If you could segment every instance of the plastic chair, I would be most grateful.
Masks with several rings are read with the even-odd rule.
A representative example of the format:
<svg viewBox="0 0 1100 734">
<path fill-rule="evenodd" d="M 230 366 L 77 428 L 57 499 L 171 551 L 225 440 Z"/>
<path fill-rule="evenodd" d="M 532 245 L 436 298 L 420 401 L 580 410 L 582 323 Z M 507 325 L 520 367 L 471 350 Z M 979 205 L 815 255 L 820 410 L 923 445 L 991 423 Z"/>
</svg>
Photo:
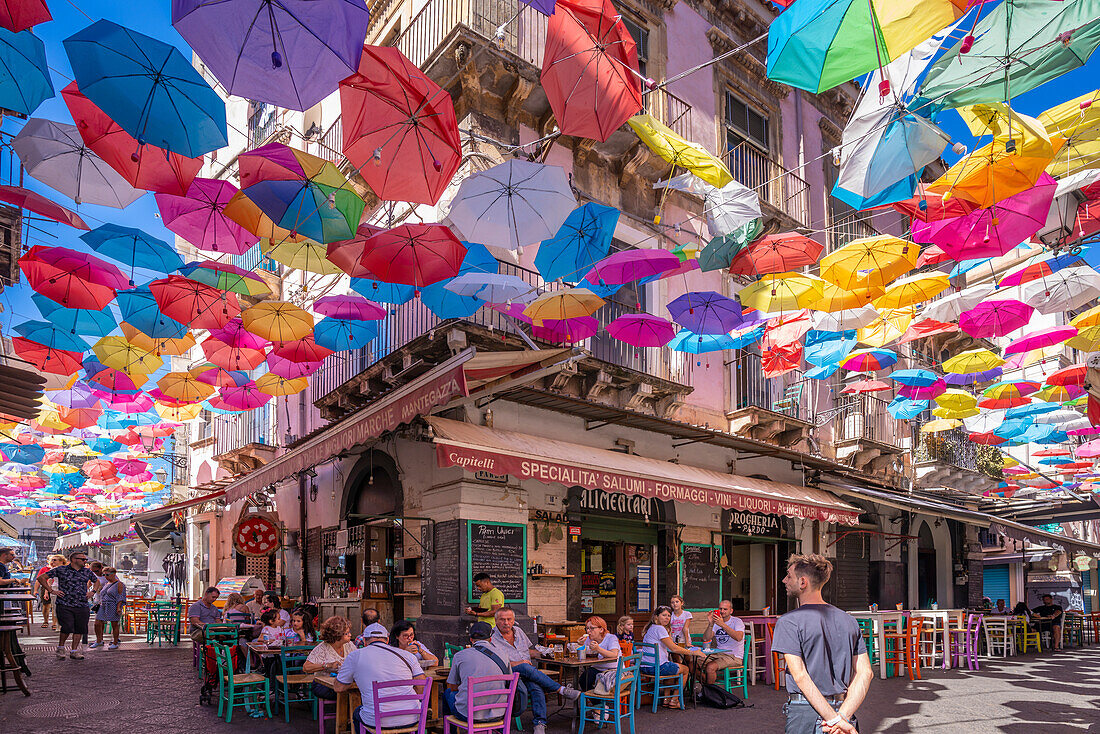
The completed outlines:
<svg viewBox="0 0 1100 734">
<path fill-rule="evenodd" d="M 630 734 L 635 733 L 634 716 L 640 681 L 641 652 L 627 656 L 619 656 L 616 666 L 614 687 L 608 694 L 597 694 L 592 691 L 582 692 L 578 701 L 580 722 L 578 734 L 583 734 L 586 723 L 594 724 L 601 729 L 605 724 L 613 722 L 616 734 L 622 734 L 622 720 L 628 718 Z"/>
<path fill-rule="evenodd" d="M 467 681 L 467 706 L 468 720 L 464 720 L 456 715 L 451 714 L 444 717 L 444 734 L 450 734 L 452 728 L 472 734 L 483 732 L 500 731 L 504 734 L 510 734 L 514 701 L 519 679 L 518 672 L 511 675 L 502 675 L 471 678 Z M 503 709 L 497 717 L 485 720 L 479 720 L 478 712 L 487 712 L 488 716 L 493 716 L 493 711 Z M 507 696 L 505 701 L 496 701 L 499 696 Z"/>
<path fill-rule="evenodd" d="M 907 669 L 910 680 L 921 679 L 919 654 L 920 640 L 923 627 L 923 618 L 912 616 L 907 618 L 902 630 L 885 633 L 885 648 L 883 652 L 885 663 L 896 665 L 899 669 L 903 664 Z"/>
<path fill-rule="evenodd" d="M 1014 631 L 1008 618 L 995 618 L 991 617 L 985 619 L 983 625 L 987 654 L 991 656 L 1007 657 L 1016 653 L 1016 648 Z"/>
<path fill-rule="evenodd" d="M 150 607 L 146 633 L 146 642 L 151 645 L 155 641 L 159 648 L 164 641 L 173 646 L 179 645 L 179 629 L 180 611 L 178 606 L 171 604 L 169 605 L 154 605 Z"/>
<path fill-rule="evenodd" d="M 1041 638 L 1038 631 L 1031 628 L 1025 616 L 1017 616 L 1015 619 L 1017 649 L 1024 653 L 1027 653 L 1032 643 L 1037 651 L 1041 651 Z"/>
<path fill-rule="evenodd" d="M 642 656 L 640 674 L 640 689 L 642 693 L 652 694 L 652 712 L 656 712 L 663 693 L 675 690 L 678 696 L 680 709 L 684 710 L 683 680 L 679 672 L 672 675 L 662 675 L 659 670 L 657 664 L 659 660 L 657 644 L 639 643 L 635 642 L 635 649 L 639 649 Z M 652 663 L 653 673 L 647 673 L 645 669 L 647 660 Z M 639 695 L 636 705 L 641 706 L 641 695 Z"/>
<path fill-rule="evenodd" d="M 238 674 L 234 672 L 229 647 L 215 643 L 214 648 L 219 673 L 218 716 L 222 716 L 224 708 L 226 722 L 231 723 L 233 709 L 241 707 L 247 708 L 259 704 L 261 695 L 268 719 L 271 717 L 270 698 L 270 685 L 267 677 L 259 673 Z"/>
<path fill-rule="evenodd" d="M 950 653 L 952 665 L 958 667 L 964 659 L 969 670 L 974 671 L 980 670 L 977 656 L 979 635 L 984 617 L 979 614 L 969 614 L 965 627 L 953 627 L 949 629 Z"/>
<path fill-rule="evenodd" d="M 290 717 L 290 703 L 303 702 L 312 703 L 315 699 L 312 689 L 313 674 L 306 674 L 301 672 L 304 663 L 309 653 L 315 646 L 309 645 L 284 646 L 280 651 L 279 658 L 279 667 L 280 673 L 275 676 L 276 685 L 275 692 L 275 706 L 278 711 L 279 703 L 283 704 L 285 721 L 289 723 Z M 291 698 L 291 687 L 305 685 L 305 694 Z"/>
<path fill-rule="evenodd" d="M 749 666 L 750 658 L 744 651 L 752 650 L 752 633 L 746 628 L 744 640 L 743 661 L 741 669 L 723 669 L 722 687 L 729 692 L 735 692 L 735 689 L 740 688 L 742 692 L 742 698 L 748 699 L 748 685 L 750 677 L 750 670 Z M 777 686 L 779 679 L 777 674 Z M 785 675 L 785 665 L 783 671 Z"/>
<path fill-rule="evenodd" d="M 410 680 L 380 681 L 373 682 L 374 734 L 410 734 L 414 732 L 418 734 L 425 734 L 426 728 L 432 678 Z M 412 715 L 420 716 L 417 724 L 403 724 L 387 727 L 383 721 L 397 717 L 406 717 Z M 384 693 L 385 689 L 402 688 L 408 687 L 422 689 L 411 694 L 403 692 Z M 358 734 L 369 734 L 372 730 L 361 724 Z M 383 711 L 383 704 L 394 706 L 392 709 Z"/>
</svg>

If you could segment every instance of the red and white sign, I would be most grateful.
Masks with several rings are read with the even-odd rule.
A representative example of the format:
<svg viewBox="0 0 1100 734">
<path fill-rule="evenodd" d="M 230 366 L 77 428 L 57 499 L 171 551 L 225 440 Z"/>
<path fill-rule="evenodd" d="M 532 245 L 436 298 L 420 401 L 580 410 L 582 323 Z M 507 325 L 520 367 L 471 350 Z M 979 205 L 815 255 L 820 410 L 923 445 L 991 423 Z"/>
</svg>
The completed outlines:
<svg viewBox="0 0 1100 734">
<path fill-rule="evenodd" d="M 777 514 L 790 517 L 853 525 L 858 524 L 858 514 L 827 507 L 718 488 L 683 484 L 655 477 L 639 476 L 607 471 L 598 468 L 517 456 L 477 448 L 439 443 L 437 447 L 437 462 L 442 467 L 458 466 L 469 472 L 483 471 L 495 474 L 509 474 L 518 479 L 533 479 L 546 484 L 557 484 L 639 495 L 665 501 L 677 501 L 749 512 Z"/>
</svg>

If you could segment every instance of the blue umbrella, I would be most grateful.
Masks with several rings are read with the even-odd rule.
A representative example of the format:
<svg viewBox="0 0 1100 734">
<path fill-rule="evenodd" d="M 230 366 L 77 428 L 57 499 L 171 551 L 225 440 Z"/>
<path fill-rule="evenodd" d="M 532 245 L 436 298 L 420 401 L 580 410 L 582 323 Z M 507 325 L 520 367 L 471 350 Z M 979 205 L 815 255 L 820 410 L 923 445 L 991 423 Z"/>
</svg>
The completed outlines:
<svg viewBox="0 0 1100 734">
<path fill-rule="evenodd" d="M 325 317 L 316 324 L 314 330 L 314 340 L 317 345 L 336 351 L 342 351 L 363 348 L 378 336 L 378 325 L 376 321 L 365 321 Z"/>
<path fill-rule="evenodd" d="M 183 55 L 171 45 L 106 20 L 99 20 L 63 41 L 80 91 L 141 144 L 149 143 L 189 157 L 196 157 L 228 145 L 224 102 Z"/>
<path fill-rule="evenodd" d="M 853 350 L 857 342 L 856 330 L 847 330 L 840 332 L 826 331 L 814 329 L 807 332 L 804 343 L 804 357 L 807 362 L 820 367 L 830 364 L 836 364 Z"/>
<path fill-rule="evenodd" d="M 727 333 L 715 335 L 694 333 L 686 329 L 681 329 L 667 345 L 672 350 L 693 354 L 700 354 L 737 348 L 735 340 Z"/>
<path fill-rule="evenodd" d="M 1045 402 L 1035 402 L 1027 404 L 1006 409 L 1005 420 L 1034 416 L 1056 411 L 1061 409 L 1061 405 L 1057 403 Z"/>
<path fill-rule="evenodd" d="M 1009 420 L 1006 413 L 1006 420 L 991 432 L 997 437 L 1009 440 L 1015 439 L 1023 435 L 1033 424 L 1032 420 L 1028 417 L 1017 418 Z"/>
<path fill-rule="evenodd" d="M 480 299 L 450 291 L 445 286 L 454 279 L 446 279 L 421 288 L 420 295 L 421 302 L 440 319 L 455 318 L 466 318 L 473 315 L 485 302 Z M 473 273 L 494 274 L 498 272 L 499 263 L 483 244 L 463 242 L 467 250 L 457 275 Z"/>
<path fill-rule="evenodd" d="M 74 473 L 70 474 L 54 474 L 50 475 L 49 486 L 63 493 L 69 492 L 80 487 L 87 481 L 87 477 L 79 473 Z"/>
<path fill-rule="evenodd" d="M 839 365 L 835 363 L 816 367 L 804 373 L 804 377 L 808 379 L 821 380 L 827 379 L 833 375 L 839 369 Z"/>
<path fill-rule="evenodd" d="M 59 329 L 67 331 L 71 334 L 77 334 L 100 337 L 108 335 L 118 324 L 108 310 L 101 311 L 82 309 L 69 309 L 40 294 L 32 294 L 31 298 L 43 317 Z"/>
<path fill-rule="evenodd" d="M 183 266 L 183 261 L 173 247 L 163 240 L 151 236 L 139 229 L 107 223 L 81 235 L 80 238 L 94 250 L 100 254 L 125 264 L 131 266 L 131 275 L 130 284 L 133 285 L 133 268 L 140 267 L 162 273 L 173 272 Z"/>
<path fill-rule="evenodd" d="M 117 301 L 124 321 L 153 339 L 174 339 L 183 337 L 188 331 L 188 326 L 162 314 L 148 285 L 117 292 Z"/>
<path fill-rule="evenodd" d="M 20 336 L 53 349 L 81 352 L 89 350 L 90 346 L 87 342 L 68 332 L 57 328 L 54 324 L 44 321 L 26 321 L 15 326 L 14 329 Z"/>
<path fill-rule="evenodd" d="M 897 420 L 906 420 L 914 418 L 929 408 L 929 400 L 916 400 L 908 399 L 898 396 L 893 399 L 887 406 L 888 412 Z"/>
<path fill-rule="evenodd" d="M 25 445 L 21 444 L 4 443 L 0 445 L 0 449 L 9 460 L 9 461 L 27 464 L 33 464 L 42 461 L 45 455 L 44 448 L 35 444 L 29 444 Z"/>
<path fill-rule="evenodd" d="M 541 241 L 534 262 L 536 268 L 546 281 L 552 281 L 560 278 L 570 282 L 578 282 L 596 262 L 607 256 L 620 213 L 618 209 L 591 202 L 572 210 L 554 237 Z"/>
<path fill-rule="evenodd" d="M 50 78 L 43 42 L 28 30 L 15 34 L 0 27 L 0 106 L 29 116 L 44 100 L 55 96 Z"/>
<path fill-rule="evenodd" d="M 934 384 L 939 378 L 935 372 L 929 370 L 919 369 L 903 369 L 899 370 L 894 370 L 889 376 L 891 379 L 904 385 L 916 387 L 925 387 Z"/>
<path fill-rule="evenodd" d="M 99 437 L 88 443 L 89 447 L 94 451 L 104 454 L 111 454 L 121 450 L 123 445 L 108 437 Z"/>
<path fill-rule="evenodd" d="M 754 344 L 762 339 L 766 331 L 766 324 L 760 324 L 744 332 L 735 337 L 731 335 L 732 342 L 735 349 L 743 349 Z"/>
<path fill-rule="evenodd" d="M 1074 459 L 1070 457 L 1046 457 L 1039 460 L 1039 465 L 1056 466 L 1066 464 L 1073 463 Z"/>
<path fill-rule="evenodd" d="M 351 282 L 351 289 L 368 299 L 376 302 L 397 305 L 403 304 L 411 300 L 415 294 L 414 287 L 406 285 L 386 283 L 369 279 L 352 277 Z"/>
</svg>

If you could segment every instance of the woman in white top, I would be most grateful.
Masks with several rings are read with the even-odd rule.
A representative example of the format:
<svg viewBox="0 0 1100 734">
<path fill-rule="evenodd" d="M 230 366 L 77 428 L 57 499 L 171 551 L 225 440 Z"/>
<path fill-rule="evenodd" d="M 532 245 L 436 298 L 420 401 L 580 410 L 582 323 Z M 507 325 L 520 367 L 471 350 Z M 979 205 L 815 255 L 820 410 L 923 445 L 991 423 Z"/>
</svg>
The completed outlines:
<svg viewBox="0 0 1100 734">
<path fill-rule="evenodd" d="M 586 620 L 585 627 L 587 640 L 585 648 L 587 656 L 600 658 L 601 662 L 584 669 L 579 681 L 580 690 L 585 691 L 592 689 L 597 679 L 601 673 L 615 670 L 621 651 L 618 639 L 614 634 L 610 633 L 604 618 L 593 616 Z"/>
<path fill-rule="evenodd" d="M 692 613 L 684 609 L 684 598 L 678 595 L 673 595 L 670 599 L 672 613 L 670 623 L 670 630 L 673 640 L 687 649 L 692 646 L 692 641 L 689 622 L 693 619 Z"/>
<path fill-rule="evenodd" d="M 334 616 L 325 620 L 319 629 L 320 643 L 311 651 L 303 665 L 302 672 L 307 674 L 314 673 L 326 673 L 333 675 L 338 672 L 348 654 L 357 648 L 351 640 L 352 634 L 349 622 L 343 617 Z M 314 695 L 327 700 L 336 700 L 336 694 L 332 688 L 315 682 L 312 687 Z"/>
<path fill-rule="evenodd" d="M 668 660 L 670 652 L 684 656 L 701 655 L 700 651 L 687 649 L 675 643 L 668 628 L 671 620 L 671 609 L 667 606 L 659 606 L 654 611 L 643 635 L 643 644 L 656 646 L 657 658 L 656 662 L 650 648 L 643 648 L 641 663 L 641 669 L 644 674 L 667 676 L 680 675 L 681 688 L 689 672 L 688 666 Z M 661 705 L 668 708 L 680 708 L 678 698 L 673 698 L 670 693 Z"/>
</svg>

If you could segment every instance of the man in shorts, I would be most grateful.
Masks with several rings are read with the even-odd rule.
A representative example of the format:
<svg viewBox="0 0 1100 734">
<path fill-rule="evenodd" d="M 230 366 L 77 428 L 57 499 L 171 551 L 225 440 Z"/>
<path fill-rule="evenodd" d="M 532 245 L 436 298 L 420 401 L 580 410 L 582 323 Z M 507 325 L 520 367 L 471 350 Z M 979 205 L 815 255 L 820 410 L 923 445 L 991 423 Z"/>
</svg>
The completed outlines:
<svg viewBox="0 0 1100 734">
<path fill-rule="evenodd" d="M 743 666 L 745 625 L 741 619 L 732 615 L 733 609 L 731 601 L 722 599 L 717 610 L 709 615 L 710 626 L 704 631 L 703 638 L 704 643 L 711 643 L 718 652 L 708 655 L 704 666 L 706 683 L 715 684 L 719 671 L 726 669 L 737 669 Z"/>
<path fill-rule="evenodd" d="M 65 659 L 65 644 L 68 637 L 72 636 L 71 646 L 68 656 L 72 659 L 85 659 L 81 649 L 83 640 L 87 638 L 90 613 L 89 599 L 102 588 L 94 573 L 86 566 L 88 558 L 84 551 L 76 551 L 69 556 L 69 564 L 55 567 L 43 574 L 46 579 L 57 578 L 57 587 L 54 591 L 56 619 L 60 626 L 59 642 L 56 651 L 57 658 Z"/>
</svg>

